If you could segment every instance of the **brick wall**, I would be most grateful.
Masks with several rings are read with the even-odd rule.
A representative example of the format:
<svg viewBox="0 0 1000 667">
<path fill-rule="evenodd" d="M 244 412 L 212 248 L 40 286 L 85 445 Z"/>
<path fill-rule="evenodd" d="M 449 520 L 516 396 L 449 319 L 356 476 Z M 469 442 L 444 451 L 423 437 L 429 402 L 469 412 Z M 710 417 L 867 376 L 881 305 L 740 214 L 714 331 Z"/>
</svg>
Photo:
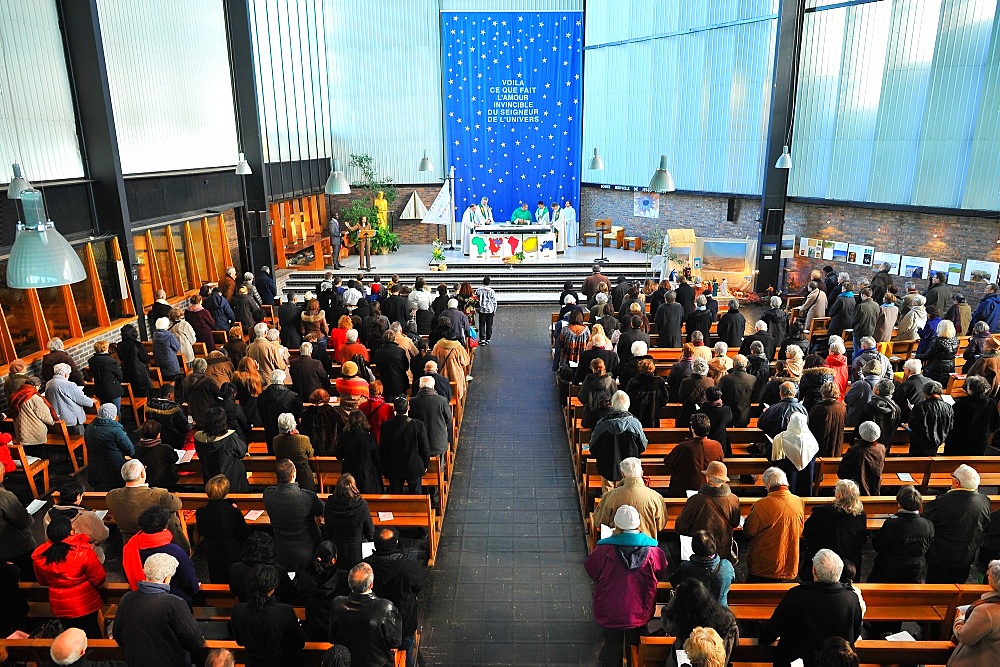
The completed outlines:
<svg viewBox="0 0 1000 667">
<path fill-rule="evenodd" d="M 995 219 L 792 202 L 786 210 L 785 234 L 869 245 L 879 251 L 898 253 L 944 261 L 965 262 L 968 258 L 1000 262 L 1000 222 Z M 759 199 L 735 198 L 735 222 L 726 222 L 728 198 L 724 196 L 677 194 L 661 195 L 658 220 L 633 216 L 633 191 L 610 190 L 591 186 L 582 188 L 580 209 L 581 231 L 593 231 L 595 219 L 609 218 L 626 229 L 626 234 L 644 236 L 655 225 L 692 228 L 699 237 L 757 238 Z M 828 264 L 855 277 L 870 276 L 875 270 L 849 263 L 801 258 L 786 260 L 786 271 L 800 287 L 807 281 L 810 270 Z M 985 283 L 963 283 L 952 287 L 952 292 L 961 291 L 974 306 L 985 291 Z M 922 292 L 927 286 L 927 280 L 916 280 L 917 286 Z M 907 279 L 897 276 L 893 279 L 900 288 Z"/>
<path fill-rule="evenodd" d="M 426 225 L 414 220 L 403 220 L 399 219 L 413 191 L 417 192 L 424 205 L 429 208 L 441 189 L 441 184 L 424 185 L 397 185 L 398 196 L 389 211 L 395 213 L 394 231 L 400 235 L 401 244 L 430 244 L 435 238 L 439 231 L 443 240 L 447 235 L 447 226 Z M 363 193 L 359 190 L 355 190 L 351 195 L 345 195 L 329 196 L 327 204 L 329 212 L 339 212 L 350 207 L 355 201 L 363 198 Z"/>
</svg>

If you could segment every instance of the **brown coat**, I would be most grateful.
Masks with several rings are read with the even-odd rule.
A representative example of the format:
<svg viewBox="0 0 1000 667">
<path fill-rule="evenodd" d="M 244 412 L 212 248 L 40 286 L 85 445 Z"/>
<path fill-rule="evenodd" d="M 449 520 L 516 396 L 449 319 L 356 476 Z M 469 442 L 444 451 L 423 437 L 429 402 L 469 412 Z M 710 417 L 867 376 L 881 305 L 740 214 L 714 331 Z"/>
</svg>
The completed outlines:
<svg viewBox="0 0 1000 667">
<path fill-rule="evenodd" d="M 142 486 L 113 489 L 107 492 L 106 500 L 108 508 L 122 534 L 123 543 L 127 543 L 140 529 L 138 523 L 139 516 L 150 506 L 161 505 L 172 513 L 169 527 L 173 535 L 173 543 L 190 552 L 190 544 L 186 535 L 182 529 L 177 513 L 182 509 L 182 503 L 179 497 L 162 488 Z"/>
<path fill-rule="evenodd" d="M 439 373 L 455 383 L 456 387 L 455 397 L 461 404 L 467 389 L 467 372 L 471 363 L 468 352 L 460 342 L 441 338 L 433 348 L 432 355 L 440 360 Z"/>
<path fill-rule="evenodd" d="M 977 359 L 967 371 L 967 376 L 977 375 L 982 377 L 990 383 L 991 387 L 991 395 L 996 399 L 1000 394 L 1000 354 L 991 352 L 987 352 Z"/>
<path fill-rule="evenodd" d="M 826 313 L 828 305 L 828 301 L 826 293 L 822 289 L 818 289 L 808 295 L 800 308 L 800 312 L 805 314 L 805 321 L 804 325 L 806 330 L 810 330 L 813 319 L 826 317 Z"/>
<path fill-rule="evenodd" d="M 861 496 L 876 496 L 881 495 L 881 480 L 885 459 L 885 447 L 880 442 L 869 443 L 859 438 L 855 443 L 844 455 L 838 470 L 838 478 L 843 479 L 851 479 L 858 483 Z"/>
<path fill-rule="evenodd" d="M 733 529 L 741 524 L 740 499 L 732 493 L 727 483 L 717 487 L 706 485 L 687 500 L 675 523 L 676 532 L 682 535 L 693 536 L 696 531 L 703 530 L 709 532 L 715 540 L 719 556 L 733 561 L 732 545 Z"/>
<path fill-rule="evenodd" d="M 227 274 L 224 274 L 219 280 L 219 288 L 222 294 L 226 299 L 227 301 L 231 301 L 236 290 L 236 283 L 235 279 Z"/>
<path fill-rule="evenodd" d="M 804 524 L 804 504 L 801 498 L 792 494 L 785 486 L 756 501 L 744 524 L 744 533 L 751 539 L 748 557 L 748 573 L 753 576 L 779 580 L 794 580 L 798 573 L 799 546 Z"/>
<path fill-rule="evenodd" d="M 725 455 L 721 444 L 717 441 L 702 437 L 695 437 L 678 444 L 673 449 L 664 459 L 664 464 L 670 472 L 670 481 L 668 492 L 669 497 L 685 497 L 687 490 L 698 490 L 707 482 L 703 472 L 711 461 L 721 461 Z"/>
<path fill-rule="evenodd" d="M 276 341 L 270 341 L 265 338 L 257 338 L 246 347 L 246 355 L 255 360 L 259 366 L 259 372 L 266 385 L 270 382 L 270 376 L 273 370 L 286 370 L 285 384 L 291 385 L 292 381 L 288 368 L 287 359 L 282 352 L 280 344 Z"/>
<path fill-rule="evenodd" d="M 819 452 L 818 456 L 827 458 L 840 456 L 843 450 L 845 419 L 846 421 L 846 406 L 842 401 L 826 399 L 821 401 L 812 407 L 808 416 L 809 427 L 819 444 Z"/>
<path fill-rule="evenodd" d="M 221 351 L 214 351 L 208 354 L 207 362 L 208 364 L 205 375 L 213 380 L 218 387 L 230 381 L 234 372 L 234 364 Z"/>
<path fill-rule="evenodd" d="M 983 665 L 1000 664 L 1000 597 L 995 591 L 983 595 L 981 601 L 977 601 L 974 607 L 967 610 L 964 618 L 957 616 L 953 626 L 953 632 L 958 644 L 947 663 L 948 667 L 978 667 Z"/>
</svg>

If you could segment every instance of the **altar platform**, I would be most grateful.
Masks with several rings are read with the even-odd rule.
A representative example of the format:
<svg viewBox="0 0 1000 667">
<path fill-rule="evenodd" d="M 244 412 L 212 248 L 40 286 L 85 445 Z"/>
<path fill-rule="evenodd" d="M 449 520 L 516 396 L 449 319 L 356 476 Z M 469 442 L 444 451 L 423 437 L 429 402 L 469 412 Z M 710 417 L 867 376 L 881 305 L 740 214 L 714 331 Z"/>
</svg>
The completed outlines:
<svg viewBox="0 0 1000 667">
<path fill-rule="evenodd" d="M 592 246 L 568 248 L 566 252 L 552 257 L 541 257 L 511 267 L 493 260 L 480 260 L 464 256 L 460 250 L 445 251 L 447 271 L 430 271 L 432 245 L 404 245 L 395 253 L 372 256 L 373 271 L 366 274 L 366 283 L 374 273 L 379 275 L 385 283 L 393 273 L 397 273 L 405 284 L 412 284 L 417 276 L 423 276 L 432 287 L 442 282 L 452 285 L 469 281 L 474 287 L 480 285 L 483 277 L 489 274 L 500 303 L 547 304 L 556 305 L 565 280 L 571 280 L 578 291 L 584 279 L 590 274 L 595 259 L 601 256 L 600 248 Z M 657 279 L 658 275 L 647 269 L 647 258 L 645 253 L 605 248 L 605 256 L 609 261 L 601 270 L 614 283 L 620 274 L 632 280 L 642 281 L 648 276 Z M 294 291 L 300 295 L 309 290 L 314 290 L 325 273 L 311 270 L 289 270 L 279 272 L 278 278 L 285 292 Z M 358 272 L 358 256 L 352 255 L 343 261 L 344 268 L 333 272 L 345 279 L 355 277 Z"/>
</svg>

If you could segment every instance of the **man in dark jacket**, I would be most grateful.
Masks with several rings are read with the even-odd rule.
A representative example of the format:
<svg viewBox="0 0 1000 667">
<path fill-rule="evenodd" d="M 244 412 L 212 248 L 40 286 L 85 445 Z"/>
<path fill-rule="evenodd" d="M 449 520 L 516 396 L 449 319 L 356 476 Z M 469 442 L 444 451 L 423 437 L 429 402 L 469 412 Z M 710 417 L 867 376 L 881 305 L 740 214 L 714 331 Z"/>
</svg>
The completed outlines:
<svg viewBox="0 0 1000 667">
<path fill-rule="evenodd" d="M 873 299 L 873 293 L 870 288 L 866 287 L 860 290 L 860 303 L 856 305 L 853 315 L 853 337 L 854 359 L 858 358 L 863 348 L 862 339 L 873 337 L 877 326 L 881 309 L 878 302 Z"/>
<path fill-rule="evenodd" d="M 165 552 L 148 556 L 143 565 L 145 580 L 139 582 L 137 590 L 126 593 L 120 601 L 113 628 L 114 639 L 123 648 L 127 664 L 157 667 L 174 667 L 191 664 L 193 656 L 195 664 L 201 664 L 201 649 L 206 642 L 187 603 L 170 593 L 169 581 L 177 571 L 178 560 Z"/>
<path fill-rule="evenodd" d="M 940 383 L 931 380 L 923 386 L 924 399 L 912 408 L 908 422 L 911 431 L 909 452 L 909 456 L 936 456 L 940 447 L 945 441 L 953 425 L 954 416 L 952 406 L 942 399 L 943 389 Z"/>
<path fill-rule="evenodd" d="M 889 454 L 891 442 L 902 419 L 901 409 L 893 400 L 892 396 L 896 386 L 892 380 L 881 379 L 875 386 L 873 395 L 867 404 L 861 410 L 859 424 L 870 421 L 878 425 L 881 436 L 880 442 L 886 447 L 886 455 Z"/>
<path fill-rule="evenodd" d="M 409 401 L 403 396 L 398 396 L 394 402 L 395 416 L 382 423 L 380 440 L 381 450 L 382 472 L 389 479 L 388 494 L 403 494 L 404 482 L 410 494 L 423 494 L 422 477 L 430 462 L 429 442 L 425 425 L 421 421 L 409 418 Z"/>
<path fill-rule="evenodd" d="M 788 327 L 788 313 L 783 309 L 782 304 L 781 297 L 776 296 L 772 296 L 768 302 L 770 307 L 761 314 L 760 320 L 764 322 L 768 325 L 767 332 L 775 342 L 776 345 L 783 341 Z"/>
<path fill-rule="evenodd" d="M 824 276 L 820 287 L 829 295 L 833 295 L 830 297 L 834 299 L 836 295 L 831 293 L 833 293 L 838 283 L 838 276 L 832 266 L 827 265 L 823 267 Z"/>
<path fill-rule="evenodd" d="M 873 396 L 875 387 L 883 378 L 881 372 L 881 363 L 877 360 L 870 360 L 862 370 L 863 378 L 852 383 L 844 398 L 844 402 L 847 408 L 845 426 L 857 426 L 860 422 L 861 413 Z"/>
<path fill-rule="evenodd" d="M 617 377 L 620 359 L 618 354 L 613 350 L 603 349 L 608 340 L 603 336 L 598 334 L 591 337 L 591 348 L 581 353 L 579 364 L 576 369 L 572 381 L 575 385 L 581 383 L 589 372 L 591 361 L 597 358 L 604 360 L 606 372 L 613 377 Z"/>
<path fill-rule="evenodd" d="M 396 334 L 392 331 L 384 332 L 382 347 L 370 353 L 371 361 L 377 367 L 379 378 L 383 385 L 383 395 L 388 402 L 398 396 L 405 395 L 410 382 L 408 374 L 409 370 L 409 360 L 406 353 L 396 342 Z"/>
<path fill-rule="evenodd" d="M 926 300 L 925 307 L 929 308 L 932 306 L 936 308 L 938 312 L 942 314 L 946 313 L 952 304 L 952 297 L 950 289 L 947 285 L 947 274 L 943 272 L 935 272 L 931 278 L 930 286 L 925 294 Z"/>
<path fill-rule="evenodd" d="M 419 379 L 419 390 L 410 401 L 410 416 L 424 424 L 427 432 L 430 456 L 442 456 L 447 450 L 452 439 L 452 430 L 451 426 L 452 414 L 448 399 L 436 392 L 434 377 L 424 376 Z"/>
<path fill-rule="evenodd" d="M 991 283 L 987 288 L 986 294 L 980 301 L 972 314 L 969 328 L 967 333 L 972 333 L 972 328 L 977 321 L 985 321 L 989 326 L 991 332 L 995 332 L 1000 331 L 1000 301 L 1000 287 L 995 283 Z"/>
<path fill-rule="evenodd" d="M 682 346 L 682 337 L 681 328 L 685 315 L 683 306 L 677 302 L 677 295 L 675 291 L 671 290 L 666 292 L 663 303 L 657 310 L 655 318 L 655 328 L 658 334 L 658 340 L 657 347 L 668 347 L 677 348 Z"/>
<path fill-rule="evenodd" d="M 629 396 L 623 391 L 618 390 L 611 397 L 611 410 L 598 421 L 590 435 L 590 452 L 603 479 L 605 492 L 614 487 L 614 483 L 621 479 L 620 464 L 623 459 L 631 457 L 639 457 L 645 451 L 648 441 L 637 418 L 629 413 L 630 401 Z"/>
<path fill-rule="evenodd" d="M 29 580 L 32 569 L 32 562 L 31 555 L 36 543 L 32 529 L 33 517 L 25 508 L 14 493 L 3 487 L 4 475 L 13 471 L 5 471 L 3 464 L 0 464 L 0 558 L 5 562 L 11 562 L 19 568 Z"/>
<path fill-rule="evenodd" d="M 458 300 L 453 298 L 449 300 L 447 309 L 442 313 L 442 317 L 447 317 L 451 323 L 453 330 L 459 338 L 456 339 L 464 345 L 470 333 L 470 324 L 468 318 L 465 314 L 458 306 Z"/>
<path fill-rule="evenodd" d="M 260 268 L 254 281 L 254 285 L 260 295 L 262 305 L 268 305 L 273 307 L 274 302 L 277 295 L 277 288 L 274 280 L 270 273 L 270 267 L 265 265 Z"/>
<path fill-rule="evenodd" d="M 613 309 L 617 314 L 621 310 L 622 304 L 630 287 L 628 280 L 623 276 L 618 276 L 616 285 L 611 291 L 610 296 Z"/>
<path fill-rule="evenodd" d="M 295 349 L 300 347 L 302 340 L 300 332 L 302 309 L 299 303 L 297 294 L 289 292 L 287 300 L 277 308 L 277 317 L 280 328 L 280 341 L 282 345 L 290 349 Z"/>
<path fill-rule="evenodd" d="M 408 319 L 407 306 L 407 299 L 399 295 L 400 288 L 399 283 L 394 283 L 389 290 L 389 297 L 381 304 L 381 312 L 389 321 L 390 325 L 394 322 L 398 322 L 402 325 L 405 325 Z"/>
<path fill-rule="evenodd" d="M 718 383 L 723 395 L 723 404 L 731 408 L 733 416 L 731 426 L 735 428 L 746 428 L 750 420 L 750 403 L 756 379 L 746 371 L 748 360 L 746 356 L 739 354 L 733 358 L 733 369 L 721 378 Z"/>
<path fill-rule="evenodd" d="M 872 277 L 870 286 L 872 291 L 872 299 L 877 304 L 881 304 L 886 293 L 889 287 L 893 285 L 893 280 L 890 274 L 892 267 L 891 263 L 883 263 L 879 271 Z"/>
<path fill-rule="evenodd" d="M 693 287 L 688 283 L 686 278 L 682 276 L 679 279 L 679 284 L 675 291 L 677 301 L 683 308 L 685 317 L 695 309 L 695 296 Z"/>
<path fill-rule="evenodd" d="M 309 342 L 302 342 L 299 349 L 299 356 L 289 363 L 289 370 L 292 381 L 292 387 L 295 393 L 307 400 L 315 390 L 320 388 L 329 389 L 329 376 L 322 362 L 312 356 L 314 346 Z"/>
<path fill-rule="evenodd" d="M 155 329 L 155 324 L 157 320 L 163 317 L 169 317 L 171 311 L 173 307 L 167 300 L 167 296 L 165 290 L 157 290 L 154 295 L 155 299 L 147 315 L 147 329 L 150 336 Z M 44 368 L 43 371 L 43 381 L 51 378 L 44 378 Z"/>
<path fill-rule="evenodd" d="M 351 652 L 351 664 L 379 667 L 390 667 L 393 663 L 392 649 L 400 647 L 402 642 L 402 620 L 399 610 L 391 601 L 374 596 L 374 572 L 368 563 L 362 562 L 350 570 L 348 580 L 351 591 L 350 595 L 334 597 L 332 605 L 330 635 L 329 640 L 335 644 L 344 644 Z"/>
<path fill-rule="evenodd" d="M 312 560 L 313 550 L 321 538 L 319 530 L 314 517 L 321 516 L 324 511 L 324 505 L 315 492 L 300 488 L 296 480 L 296 466 L 290 459 L 283 459 L 277 462 L 276 471 L 277 485 L 265 489 L 263 493 L 263 502 L 271 523 L 276 545 L 276 560 L 288 572 L 297 572 L 306 568 Z"/>
<path fill-rule="evenodd" d="M 856 344 L 856 351 L 851 367 L 850 378 L 851 382 L 859 380 L 863 377 L 862 369 L 870 360 L 875 359 L 879 360 L 882 370 L 882 379 L 893 379 L 893 368 L 890 360 L 878 351 L 875 339 L 871 336 L 864 336 Z"/>
<path fill-rule="evenodd" d="M 872 538 L 872 546 L 877 553 L 868 581 L 872 583 L 922 583 L 926 575 L 926 561 L 925 556 L 935 536 L 934 524 L 919 514 L 922 502 L 920 494 L 911 484 L 901 488 L 896 497 L 900 510 L 884 522 L 883 526 Z"/>
<path fill-rule="evenodd" d="M 728 305 L 728 311 L 719 318 L 717 330 L 719 340 L 726 343 L 730 349 L 737 349 L 741 347 L 743 339 L 745 333 L 746 321 L 745 317 L 739 312 L 739 302 L 735 299 L 731 299 Z"/>
<path fill-rule="evenodd" d="M 633 315 L 629 318 L 623 321 L 623 325 L 626 321 L 628 326 L 622 326 L 623 330 L 618 340 L 617 347 L 617 353 L 620 361 L 625 362 L 632 358 L 631 347 L 634 342 L 641 341 L 645 343 L 648 349 L 651 341 L 650 336 L 642 330 L 642 318 L 638 315 Z"/>
<path fill-rule="evenodd" d="M 203 304 L 204 308 L 210 312 L 214 320 L 214 330 L 219 331 L 228 331 L 231 326 L 236 322 L 236 317 L 229 302 L 222 294 L 222 293 L 217 285 L 204 300 Z"/>
<path fill-rule="evenodd" d="M 903 371 L 904 381 L 895 388 L 893 396 L 894 402 L 900 407 L 902 423 L 908 423 L 912 408 L 924 399 L 924 388 L 932 380 L 922 374 L 922 362 L 917 359 L 909 359 L 904 362 Z"/>
<path fill-rule="evenodd" d="M 610 285 L 609 279 L 601 273 L 601 269 L 600 265 L 596 264 L 592 266 L 592 274 L 582 281 L 581 293 L 589 300 L 599 291 L 599 283 L 604 283 Z"/>
<path fill-rule="evenodd" d="M 272 447 L 273 438 L 279 434 L 278 417 L 283 413 L 291 413 L 299 420 L 302 416 L 303 406 L 300 396 L 289 388 L 285 383 L 285 371 L 276 368 L 270 375 L 270 384 L 262 391 L 257 400 L 257 407 L 265 432 L 265 439 L 269 453 L 273 454 Z"/>
<path fill-rule="evenodd" d="M 814 652 L 830 637 L 838 636 L 852 642 L 860 636 L 862 625 L 862 612 L 859 598 L 849 585 L 840 582 L 844 564 L 840 556 L 828 549 L 820 549 L 813 559 L 812 573 L 814 581 L 802 584 L 789 590 L 775 609 L 770 619 L 760 627 L 758 643 L 764 645 L 773 643 L 778 638 L 778 643 L 775 653 L 774 665 L 787 665 L 796 658 L 802 658 L 806 664 L 814 664 Z"/>
<path fill-rule="evenodd" d="M 710 339 L 710 331 L 713 320 L 711 314 L 707 309 L 706 305 L 707 301 L 705 295 L 699 295 L 695 301 L 695 310 L 686 315 L 685 322 L 685 329 L 687 342 L 691 342 L 693 332 L 700 331 L 706 344 Z"/>
<path fill-rule="evenodd" d="M 670 473 L 670 483 L 667 496 L 684 498 L 687 490 L 698 490 L 707 482 L 704 472 L 711 461 L 722 461 L 724 454 L 722 446 L 718 441 L 706 438 L 711 427 L 710 419 L 706 414 L 698 413 L 691 416 L 690 429 L 693 437 L 676 445 L 664 460 L 664 464 Z"/>
<path fill-rule="evenodd" d="M 669 282 L 665 280 L 660 282 L 657 289 L 649 296 L 648 301 L 650 306 L 648 315 L 651 321 L 655 321 L 656 314 L 659 308 L 665 301 L 665 296 L 669 289 Z"/>
<path fill-rule="evenodd" d="M 830 320 L 828 327 L 829 335 L 843 336 L 845 330 L 853 325 L 855 308 L 857 307 L 857 302 L 854 297 L 853 286 L 848 279 L 841 283 L 842 290 L 835 299 L 830 302 L 828 313 Z"/>
<path fill-rule="evenodd" d="M 754 334 L 744 337 L 738 353 L 748 356 L 752 353 L 751 347 L 754 341 L 758 341 L 762 344 L 764 356 L 769 363 L 774 358 L 777 342 L 768 332 L 768 324 L 758 319 L 754 326 Z"/>
<path fill-rule="evenodd" d="M 978 491 L 981 476 L 971 467 L 962 463 L 952 474 L 951 490 L 927 503 L 923 516 L 934 524 L 934 539 L 927 553 L 927 583 L 962 584 L 967 582 L 971 566 L 984 537 L 984 533 L 990 521 L 990 499 Z"/>
<path fill-rule="evenodd" d="M 416 662 L 416 654 L 413 650 L 415 633 L 418 623 L 418 597 L 425 583 L 425 574 L 422 566 L 414 560 L 406 557 L 399 547 L 398 531 L 390 526 L 375 532 L 375 553 L 364 560 L 370 565 L 374 575 L 374 595 L 389 601 L 398 609 L 401 619 L 401 631 L 402 639 L 399 648 L 407 651 L 407 666 L 412 667 Z"/>
<path fill-rule="evenodd" d="M 758 420 L 758 428 L 772 438 L 786 429 L 791 414 L 795 412 L 808 416 L 808 412 L 796 397 L 797 393 L 797 388 L 794 382 L 788 381 L 782 383 L 779 388 L 780 401 L 768 407 L 760 416 Z"/>
</svg>

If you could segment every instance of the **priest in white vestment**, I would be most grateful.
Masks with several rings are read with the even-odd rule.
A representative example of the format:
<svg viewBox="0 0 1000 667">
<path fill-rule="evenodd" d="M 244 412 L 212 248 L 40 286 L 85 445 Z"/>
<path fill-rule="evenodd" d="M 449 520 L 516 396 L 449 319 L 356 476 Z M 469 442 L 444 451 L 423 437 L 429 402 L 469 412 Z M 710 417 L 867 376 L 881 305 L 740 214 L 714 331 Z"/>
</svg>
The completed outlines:
<svg viewBox="0 0 1000 667">
<path fill-rule="evenodd" d="M 561 211 L 561 216 L 565 232 L 566 240 L 565 247 L 577 247 L 579 240 L 579 228 L 576 211 L 568 199 Z"/>
</svg>

